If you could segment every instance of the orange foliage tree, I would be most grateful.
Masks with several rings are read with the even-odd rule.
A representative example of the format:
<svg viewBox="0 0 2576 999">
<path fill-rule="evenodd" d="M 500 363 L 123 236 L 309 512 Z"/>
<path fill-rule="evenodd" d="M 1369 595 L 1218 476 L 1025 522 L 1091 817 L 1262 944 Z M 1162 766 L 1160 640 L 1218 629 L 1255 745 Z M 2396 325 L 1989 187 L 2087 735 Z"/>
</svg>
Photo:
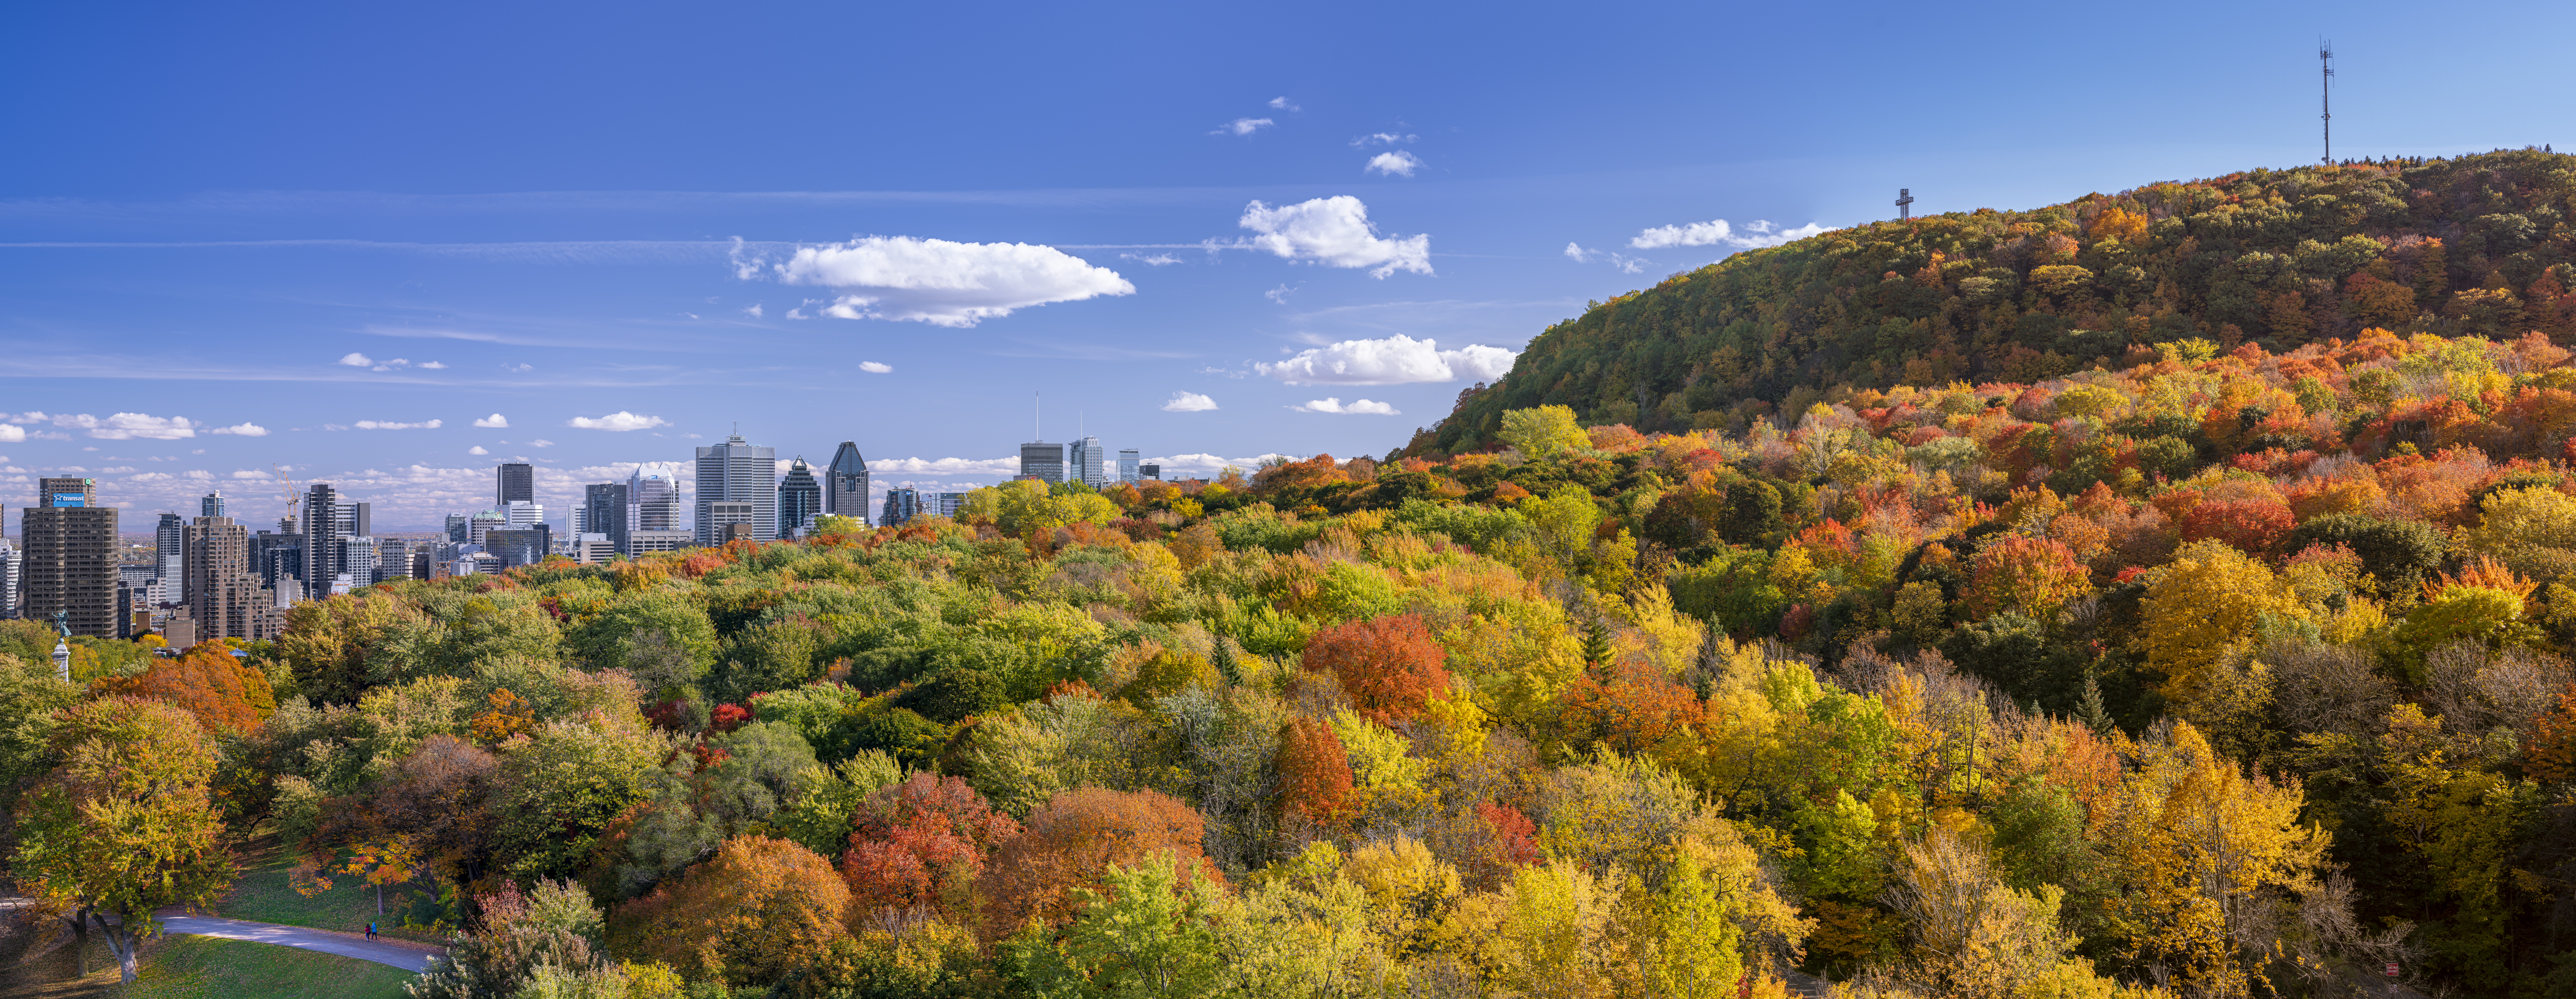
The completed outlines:
<svg viewBox="0 0 2576 999">
<path fill-rule="evenodd" d="M 1601 743 L 1630 755 L 1656 748 L 1691 733 L 1704 716 L 1701 702 L 1690 688 L 1677 683 L 1645 662 L 1628 662 L 1588 670 L 1561 695 L 1558 720 L 1560 737 L 1566 745 L 1582 750 Z"/>
<path fill-rule="evenodd" d="M 850 917 L 854 923 L 887 910 L 909 911 L 937 905 L 961 903 L 982 868 L 984 857 L 998 844 L 1020 833 L 1018 822 L 993 808 L 961 778 L 917 771 L 909 780 L 876 790 L 859 807 L 839 869 L 851 892 Z"/>
<path fill-rule="evenodd" d="M 2056 540 L 2014 534 L 1988 545 L 1975 559 L 1971 583 L 1962 600 L 1971 614 L 1979 620 L 2007 611 L 2019 611 L 2044 620 L 2058 607 L 2089 590 L 2089 574 L 2066 545 Z"/>
<path fill-rule="evenodd" d="M 1222 883 L 1223 877 L 1201 851 L 1206 820 L 1181 801 L 1153 791 L 1123 792 L 1093 787 L 1061 792 L 1029 817 L 1020 835 L 1003 843 L 991 856 L 975 889 L 984 907 L 983 933 L 989 943 L 1008 937 L 1034 918 L 1051 925 L 1065 925 L 1081 908 L 1075 888 L 1095 888 L 1102 874 L 1112 865 L 1133 866 L 1158 851 L 1172 852 L 1179 877 L 1185 882 L 1202 878 Z"/>
<path fill-rule="evenodd" d="M 1450 678 L 1445 668 L 1446 654 L 1417 615 L 1404 614 L 1347 623 L 1318 632 L 1303 651 L 1303 668 L 1334 673 L 1357 710 L 1381 724 L 1413 718 L 1433 693 L 1447 690 Z"/>
<path fill-rule="evenodd" d="M 2251 554 L 2262 555 L 2275 551 L 2296 525 L 2290 508 L 2283 502 L 2273 499 L 2235 499 L 2231 500 L 2204 500 L 2182 517 L 2181 536 L 2183 541 L 2215 540 Z"/>
<path fill-rule="evenodd" d="M 1282 811 L 1324 830 L 1336 825 L 1350 804 L 1354 780 L 1344 744 L 1326 723 L 1311 718 L 1295 718 L 1284 727 L 1275 765 L 1279 775 L 1278 793 Z"/>
<path fill-rule="evenodd" d="M 101 694 L 135 696 L 167 702 L 186 710 L 211 732 L 245 732 L 258 726 L 277 708 L 273 690 L 263 674 L 244 665 L 222 643 L 201 643 L 176 659 L 157 659 L 148 670 L 136 676 L 103 678 L 95 684 Z"/>
<path fill-rule="evenodd" d="M 801 967 L 834 941 L 847 937 L 843 924 L 849 891 L 827 860 L 793 841 L 746 834 L 723 842 L 712 858 L 618 909 L 610 925 L 611 946 L 633 960 L 665 962 L 691 979 L 716 979 L 736 987 L 773 984 Z"/>
</svg>

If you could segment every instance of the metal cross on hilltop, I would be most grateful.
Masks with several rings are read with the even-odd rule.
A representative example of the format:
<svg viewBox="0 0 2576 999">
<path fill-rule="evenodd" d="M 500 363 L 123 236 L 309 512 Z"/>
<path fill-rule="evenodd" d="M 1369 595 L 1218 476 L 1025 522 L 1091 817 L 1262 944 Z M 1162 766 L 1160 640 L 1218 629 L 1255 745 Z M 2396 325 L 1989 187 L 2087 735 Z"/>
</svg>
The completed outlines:
<svg viewBox="0 0 2576 999">
<path fill-rule="evenodd" d="M 1893 202 L 1900 210 L 1900 220 L 1910 220 L 1910 206 L 1915 200 L 1910 194 L 1910 189 L 1900 188 L 1900 197 Z"/>
</svg>

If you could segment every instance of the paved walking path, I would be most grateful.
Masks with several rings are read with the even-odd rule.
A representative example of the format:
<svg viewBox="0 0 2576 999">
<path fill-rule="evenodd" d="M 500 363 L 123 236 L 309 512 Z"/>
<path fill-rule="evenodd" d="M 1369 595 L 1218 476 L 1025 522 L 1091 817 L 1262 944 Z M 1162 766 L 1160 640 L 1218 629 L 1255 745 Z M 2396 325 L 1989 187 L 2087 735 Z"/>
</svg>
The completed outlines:
<svg viewBox="0 0 2576 999">
<path fill-rule="evenodd" d="M 421 971 L 445 951 L 439 947 L 381 938 L 371 941 L 358 933 L 345 933 L 200 915 L 163 914 L 158 917 L 166 932 L 173 934 L 196 934 L 312 950 L 379 963 L 414 972 Z"/>
</svg>

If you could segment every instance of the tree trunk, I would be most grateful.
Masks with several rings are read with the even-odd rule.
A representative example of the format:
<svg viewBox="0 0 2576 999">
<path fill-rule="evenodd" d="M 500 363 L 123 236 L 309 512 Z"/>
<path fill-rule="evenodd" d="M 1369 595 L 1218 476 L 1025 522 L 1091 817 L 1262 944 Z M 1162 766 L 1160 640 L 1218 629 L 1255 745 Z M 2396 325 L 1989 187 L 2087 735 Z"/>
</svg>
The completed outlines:
<svg viewBox="0 0 2576 999">
<path fill-rule="evenodd" d="M 136 981 L 138 970 L 136 949 L 139 943 L 139 936 L 123 918 L 113 924 L 109 923 L 106 913 L 94 912 L 91 917 L 97 921 L 112 952 L 117 959 L 122 983 L 129 987 Z"/>
<path fill-rule="evenodd" d="M 87 973 L 88 909 L 76 910 L 69 920 L 74 931 L 75 941 L 76 969 L 79 977 L 85 978 Z"/>
<path fill-rule="evenodd" d="M 380 921 L 384 913 L 383 892 L 383 887 L 382 883 L 378 883 L 375 887 L 377 888 L 376 909 L 377 915 Z"/>
</svg>

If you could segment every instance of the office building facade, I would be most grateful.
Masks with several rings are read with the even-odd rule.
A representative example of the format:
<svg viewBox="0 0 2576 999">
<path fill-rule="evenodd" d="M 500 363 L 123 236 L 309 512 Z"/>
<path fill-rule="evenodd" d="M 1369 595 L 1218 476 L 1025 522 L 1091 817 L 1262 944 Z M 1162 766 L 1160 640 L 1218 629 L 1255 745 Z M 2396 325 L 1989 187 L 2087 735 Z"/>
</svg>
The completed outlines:
<svg viewBox="0 0 2576 999">
<path fill-rule="evenodd" d="M 585 485 L 581 521 L 576 534 L 598 534 L 607 538 L 615 551 L 626 552 L 630 510 L 628 487 L 626 483 L 609 482 Z"/>
<path fill-rule="evenodd" d="M 324 482 L 309 485 L 303 499 L 302 575 L 305 599 L 327 599 L 331 594 L 335 577 L 342 571 L 337 560 L 340 553 L 340 539 L 346 535 L 349 521 L 343 519 L 339 509 L 343 503 L 335 488 Z"/>
<path fill-rule="evenodd" d="M 883 505 L 880 523 L 887 527 L 902 527 L 924 512 L 922 494 L 914 487 L 894 487 L 889 490 Z"/>
<path fill-rule="evenodd" d="M 944 518 L 955 519 L 961 511 L 967 494 L 958 492 L 923 493 L 923 504 L 925 511 Z"/>
<path fill-rule="evenodd" d="M 1162 467 L 1157 463 L 1139 463 L 1137 470 L 1138 481 L 1159 481 L 1161 477 Z"/>
<path fill-rule="evenodd" d="M 864 459 L 853 441 L 844 441 L 839 445 L 827 470 L 824 485 L 824 512 L 832 515 L 856 518 L 863 525 L 872 524 L 874 512 L 871 508 L 869 472 Z"/>
<path fill-rule="evenodd" d="M 1103 446 L 1096 436 L 1086 436 L 1069 445 L 1069 461 L 1066 476 L 1067 481 L 1078 481 L 1098 488 L 1107 485 L 1108 468 Z"/>
<path fill-rule="evenodd" d="M 66 624 L 74 634 L 111 637 L 118 633 L 118 510 L 98 503 L 95 480 L 87 478 L 50 477 L 39 479 L 38 506 L 23 509 L 21 526 L 23 595 L 22 616 L 47 620 L 58 612 L 68 613 Z"/>
<path fill-rule="evenodd" d="M 0 619 L 16 619 L 19 615 L 22 586 L 22 556 L 18 547 L 4 538 L 0 538 Z"/>
<path fill-rule="evenodd" d="M 552 548 L 552 530 L 544 524 L 529 529 L 507 529 L 490 531 L 483 549 L 498 561 L 491 571 L 502 571 L 520 566 L 541 564 Z"/>
<path fill-rule="evenodd" d="M 1141 457 L 1137 449 L 1123 449 L 1118 452 L 1116 481 L 1131 483 L 1139 480 Z"/>
<path fill-rule="evenodd" d="M 763 528 L 775 525 L 762 523 L 761 505 L 750 501 L 737 500 L 702 503 L 702 532 L 708 546 L 720 546 L 739 540 L 762 541 Z"/>
<path fill-rule="evenodd" d="M 228 517 L 226 497 L 218 490 L 201 497 L 199 516 L 214 517 Z"/>
<path fill-rule="evenodd" d="M 534 486 L 533 465 L 524 463 L 502 463 L 495 467 L 495 508 L 504 509 L 512 502 L 536 502 Z"/>
<path fill-rule="evenodd" d="M 182 536 L 186 521 L 176 513 L 165 513 L 160 515 L 156 530 L 156 543 L 154 575 L 163 582 L 164 599 L 175 602 L 183 599 L 184 590 L 180 568 Z"/>
<path fill-rule="evenodd" d="M 674 463 L 641 463 L 628 480 L 629 530 L 675 531 L 689 529 L 683 514 L 684 504 L 679 487 L 679 468 Z"/>
<path fill-rule="evenodd" d="M 776 504 L 777 514 L 776 536 L 782 538 L 800 536 L 812 526 L 814 518 L 822 513 L 823 488 L 809 464 L 799 456 L 793 460 L 788 471 L 779 481 Z"/>
<path fill-rule="evenodd" d="M 1068 449 L 1064 443 L 1030 442 L 1020 446 L 1020 478 L 1052 483 L 1066 481 Z"/>
<path fill-rule="evenodd" d="M 268 606 L 274 602 L 260 576 L 252 571 L 250 531 L 227 516 L 197 516 L 183 528 L 183 572 L 188 598 L 183 604 L 194 627 L 195 640 L 229 638 L 262 639 Z"/>
<path fill-rule="evenodd" d="M 713 505 L 719 503 L 751 503 L 751 539 L 762 542 L 776 540 L 778 480 L 774 447 L 751 446 L 737 433 L 718 446 L 696 448 L 695 505 L 700 546 L 717 546 L 742 532 L 718 529 L 711 519 Z"/>
</svg>

